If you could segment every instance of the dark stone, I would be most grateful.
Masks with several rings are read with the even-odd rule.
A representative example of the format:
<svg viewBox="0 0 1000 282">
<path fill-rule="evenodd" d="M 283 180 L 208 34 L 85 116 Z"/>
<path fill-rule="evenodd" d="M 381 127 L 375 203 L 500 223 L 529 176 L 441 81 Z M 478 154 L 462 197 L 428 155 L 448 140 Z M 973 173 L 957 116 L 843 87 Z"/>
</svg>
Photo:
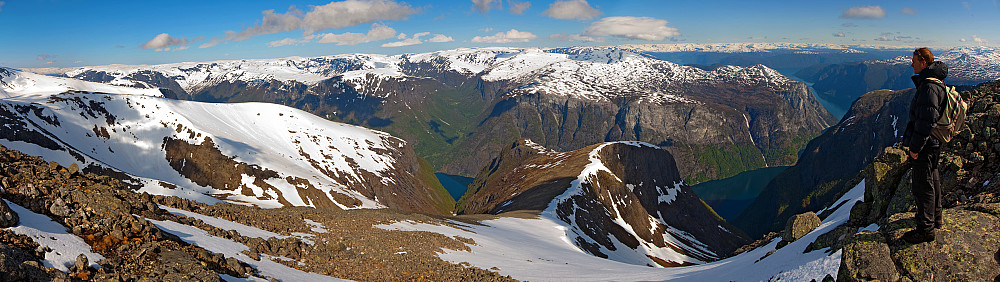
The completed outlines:
<svg viewBox="0 0 1000 282">
<path fill-rule="evenodd" d="M 66 217 L 70 215 L 71 211 L 67 206 L 65 202 L 60 198 L 56 198 L 56 200 L 50 205 L 49 210 L 52 214 L 62 217 Z"/>
<path fill-rule="evenodd" d="M 10 208 L 5 200 L 0 200 L 0 228 L 5 228 L 14 226 L 19 223 L 19 215 Z"/>
</svg>

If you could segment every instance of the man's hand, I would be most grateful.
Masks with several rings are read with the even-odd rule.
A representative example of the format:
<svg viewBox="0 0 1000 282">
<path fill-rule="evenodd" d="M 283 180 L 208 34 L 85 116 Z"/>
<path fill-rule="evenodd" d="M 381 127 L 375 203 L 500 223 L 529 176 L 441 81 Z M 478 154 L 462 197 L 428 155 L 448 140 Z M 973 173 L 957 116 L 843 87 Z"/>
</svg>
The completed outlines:
<svg viewBox="0 0 1000 282">
<path fill-rule="evenodd" d="M 909 150 L 909 155 L 913 160 L 914 158 L 914 160 L 918 158 L 918 153 L 910 151 Z"/>
</svg>

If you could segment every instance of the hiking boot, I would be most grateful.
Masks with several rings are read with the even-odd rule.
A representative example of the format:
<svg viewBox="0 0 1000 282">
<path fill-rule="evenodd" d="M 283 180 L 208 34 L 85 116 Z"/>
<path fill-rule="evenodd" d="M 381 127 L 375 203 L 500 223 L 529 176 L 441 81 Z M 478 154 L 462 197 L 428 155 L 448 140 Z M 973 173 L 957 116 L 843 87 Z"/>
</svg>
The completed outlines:
<svg viewBox="0 0 1000 282">
<path fill-rule="evenodd" d="M 902 239 L 909 243 L 914 244 L 926 242 L 930 242 L 935 240 L 935 235 L 934 230 L 926 231 L 915 230 L 911 230 L 903 234 Z"/>
</svg>

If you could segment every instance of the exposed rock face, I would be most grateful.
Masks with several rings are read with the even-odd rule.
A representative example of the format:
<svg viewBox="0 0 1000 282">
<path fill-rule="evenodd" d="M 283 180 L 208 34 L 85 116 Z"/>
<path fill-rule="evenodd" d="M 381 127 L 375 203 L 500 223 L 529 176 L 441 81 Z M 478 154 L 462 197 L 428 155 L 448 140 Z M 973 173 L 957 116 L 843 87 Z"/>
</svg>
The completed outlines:
<svg viewBox="0 0 1000 282">
<path fill-rule="evenodd" d="M 498 213 L 519 210 L 539 210 L 544 215 L 567 224 L 567 236 L 581 249 L 596 256 L 607 258 L 613 256 L 629 263 L 655 265 L 666 267 L 704 263 L 722 258 L 746 242 L 747 238 L 712 212 L 681 179 L 670 153 L 649 144 L 636 142 L 603 143 L 568 152 L 555 152 L 524 138 L 504 149 L 500 156 L 480 172 L 459 204 L 459 213 Z"/>
<path fill-rule="evenodd" d="M 529 138 L 554 149 L 573 150 L 604 141 L 637 140 L 667 147 L 677 157 L 683 178 L 697 182 L 724 177 L 768 165 L 791 165 L 804 143 L 834 121 L 802 83 L 792 81 L 763 66 L 739 67 L 726 66 L 710 71 L 665 62 L 623 49 L 582 47 L 541 50 L 506 48 L 465 49 L 387 57 L 359 54 L 314 58 L 238 61 L 137 67 L 111 66 L 69 71 L 66 76 L 127 85 L 129 81 L 165 89 L 179 98 L 215 102 L 261 101 L 293 106 L 333 120 L 385 130 L 414 144 L 417 152 L 445 173 L 473 176 L 508 144 L 520 138 Z M 159 78 L 172 78 L 173 83 Z"/>
<path fill-rule="evenodd" d="M 780 230 L 790 216 L 809 210 L 818 210 L 827 203 L 834 200 L 838 194 L 856 185 L 849 180 L 881 153 L 882 149 L 899 141 L 908 120 L 907 112 L 912 91 L 904 91 L 876 91 L 866 94 L 857 100 L 839 123 L 828 129 L 820 136 L 810 141 L 796 164 L 781 173 L 770 182 L 751 205 L 747 208 L 732 222 L 753 237 L 758 237 L 767 232 Z"/>
<path fill-rule="evenodd" d="M 814 212 L 808 212 L 806 213 L 796 215 L 790 218 L 782 235 L 783 240 L 790 242 L 797 240 L 813 230 L 821 224 L 820 218 Z"/>
</svg>

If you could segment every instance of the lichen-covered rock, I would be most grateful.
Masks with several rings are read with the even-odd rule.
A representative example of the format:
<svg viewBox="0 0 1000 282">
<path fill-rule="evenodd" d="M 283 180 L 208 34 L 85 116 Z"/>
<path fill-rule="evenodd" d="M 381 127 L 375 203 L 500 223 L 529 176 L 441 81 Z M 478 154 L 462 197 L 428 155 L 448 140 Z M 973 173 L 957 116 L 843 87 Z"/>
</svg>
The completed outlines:
<svg viewBox="0 0 1000 282">
<path fill-rule="evenodd" d="M 867 281 L 871 280 L 886 281 L 895 281 L 899 280 L 900 276 L 893 262 L 890 258 L 890 249 L 882 234 L 876 231 L 866 231 L 857 234 L 842 248 L 842 254 L 841 265 L 838 274 L 838 281 Z"/>
<path fill-rule="evenodd" d="M 865 178 L 865 202 L 871 205 L 869 210 L 868 219 L 865 223 L 870 223 L 882 217 L 885 211 L 890 204 L 890 200 L 898 191 L 897 187 L 899 186 L 904 175 L 909 169 L 906 152 L 900 149 L 887 146 L 875 161 L 865 168 L 862 172 Z"/>
<path fill-rule="evenodd" d="M 813 230 L 821 224 L 821 221 L 817 215 L 813 212 L 809 212 L 792 216 L 794 217 L 789 218 L 782 236 L 784 241 L 792 242 L 804 236 Z"/>
<path fill-rule="evenodd" d="M 911 171 L 907 171 L 906 173 L 898 183 L 898 185 L 893 194 L 886 200 L 887 204 L 884 209 L 884 212 L 881 213 L 876 217 L 881 218 L 895 214 L 910 211 L 910 209 L 914 208 L 914 199 L 911 190 Z"/>
<path fill-rule="evenodd" d="M 891 247 L 893 260 L 901 266 L 901 273 L 916 281 L 933 281 L 945 278 L 952 281 L 994 281 L 1000 274 L 1000 265 L 997 261 L 997 253 L 1000 248 L 1000 223 L 996 216 L 980 212 L 958 209 L 945 209 L 943 213 L 944 225 L 936 231 L 936 241 L 917 244 L 909 244 L 895 239 Z M 912 226 L 912 219 L 909 224 L 905 224 L 890 226 L 898 231 L 909 230 L 903 226 Z M 903 232 L 891 232 L 894 238 Z"/>
<path fill-rule="evenodd" d="M 0 200 L 0 228 L 5 228 L 14 226 L 19 223 L 19 218 L 18 214 L 11 209 L 6 202 L 7 201 Z"/>
</svg>

